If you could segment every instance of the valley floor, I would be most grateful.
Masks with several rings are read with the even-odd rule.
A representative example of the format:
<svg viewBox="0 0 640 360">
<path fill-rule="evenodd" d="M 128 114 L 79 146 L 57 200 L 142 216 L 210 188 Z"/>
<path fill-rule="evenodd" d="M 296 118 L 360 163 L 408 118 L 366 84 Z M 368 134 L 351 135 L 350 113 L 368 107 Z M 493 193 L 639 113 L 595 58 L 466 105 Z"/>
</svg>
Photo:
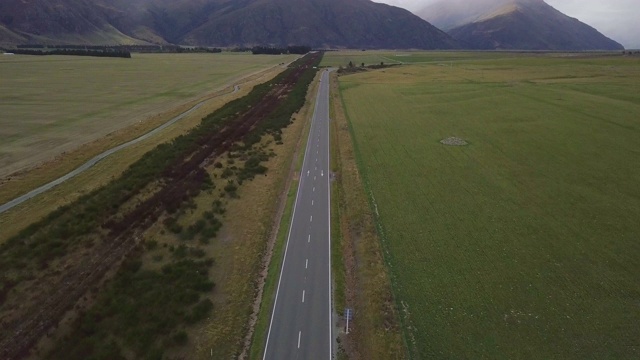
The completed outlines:
<svg viewBox="0 0 640 360">
<path fill-rule="evenodd" d="M 637 302 L 640 297 L 639 267 L 640 169 L 638 163 L 640 127 L 640 64 L 636 58 L 602 54 L 433 53 L 338 53 L 326 55 L 324 64 L 347 66 L 346 59 L 358 65 L 388 58 L 415 64 L 340 76 L 340 88 L 367 194 L 377 222 L 409 351 L 416 358 L 603 358 L 630 359 L 640 356 Z M 465 140 L 467 146 L 450 146 L 440 143 L 451 136 Z"/>
</svg>

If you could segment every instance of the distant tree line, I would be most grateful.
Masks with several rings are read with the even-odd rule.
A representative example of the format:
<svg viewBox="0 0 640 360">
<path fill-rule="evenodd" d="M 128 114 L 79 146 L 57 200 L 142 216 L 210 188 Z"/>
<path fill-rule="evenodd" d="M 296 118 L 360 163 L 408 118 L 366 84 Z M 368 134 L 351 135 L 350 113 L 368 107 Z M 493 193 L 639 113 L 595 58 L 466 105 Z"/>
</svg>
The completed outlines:
<svg viewBox="0 0 640 360">
<path fill-rule="evenodd" d="M 19 49 L 66 49 L 89 50 L 103 50 L 115 49 L 120 46 L 111 46 L 89 45 L 55 45 L 33 44 L 21 44 L 16 46 Z"/>
<path fill-rule="evenodd" d="M 129 52 L 146 50 L 151 51 L 161 51 L 163 47 L 158 45 L 68 45 L 62 44 L 56 45 L 34 44 L 20 44 L 15 47 L 21 49 L 39 49 L 52 50 L 50 49 L 59 50 L 82 50 L 107 51 L 129 51 Z"/>
<path fill-rule="evenodd" d="M 346 74 L 367 71 L 367 69 L 382 69 L 396 66 L 400 66 L 400 64 L 385 64 L 383 61 L 378 64 L 365 65 L 363 61 L 359 67 L 350 60 L 348 64 L 345 68 L 341 65 L 339 66 L 338 71 L 339 74 Z"/>
<path fill-rule="evenodd" d="M 178 47 L 176 50 L 177 53 L 221 53 L 223 49 L 217 48 L 196 47 Z"/>
<path fill-rule="evenodd" d="M 176 45 L 119 45 L 111 46 L 89 45 L 54 45 L 32 44 L 21 44 L 16 46 L 19 49 L 32 50 L 36 50 L 40 49 L 45 50 L 90 50 L 108 52 L 115 52 L 119 51 L 124 52 L 155 53 L 221 53 L 222 49 L 218 48 L 200 47 L 184 47 Z M 245 50 L 249 51 L 250 49 Z"/>
<path fill-rule="evenodd" d="M 177 45 L 113 45 L 109 46 L 103 45 L 69 45 L 21 44 L 16 46 L 17 50 L 11 50 L 16 54 L 39 55 L 66 55 L 89 56 L 122 57 L 129 57 L 132 52 L 142 53 L 221 53 L 224 49 L 198 46 L 194 47 L 181 46 Z M 308 46 L 294 46 L 280 47 L 257 46 L 252 48 L 246 47 L 239 47 L 226 49 L 225 51 L 234 52 L 246 52 L 250 51 L 254 54 L 271 54 L 275 55 L 286 54 L 296 54 L 303 55 L 308 53 L 313 49 Z M 122 56 L 128 52 L 129 56 Z"/>
<path fill-rule="evenodd" d="M 289 46 L 285 48 L 269 47 L 260 46 L 256 46 L 251 49 L 253 54 L 268 54 L 272 55 L 289 54 L 298 54 L 302 55 L 306 54 L 311 51 L 311 47 L 307 46 Z"/>
<path fill-rule="evenodd" d="M 17 49 L 12 52 L 16 54 L 27 55 L 41 55 L 39 56 L 51 55 L 83 56 L 102 57 L 110 57 L 127 58 L 131 58 L 131 54 L 129 51 L 117 50 L 101 50 L 67 49 L 41 50 L 25 49 Z"/>
</svg>

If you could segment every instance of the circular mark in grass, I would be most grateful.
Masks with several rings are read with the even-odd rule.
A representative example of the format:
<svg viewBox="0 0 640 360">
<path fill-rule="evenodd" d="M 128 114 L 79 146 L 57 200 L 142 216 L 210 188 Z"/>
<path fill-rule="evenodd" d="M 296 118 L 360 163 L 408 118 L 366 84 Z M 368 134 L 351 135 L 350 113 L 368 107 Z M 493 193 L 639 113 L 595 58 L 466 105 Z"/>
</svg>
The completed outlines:
<svg viewBox="0 0 640 360">
<path fill-rule="evenodd" d="M 468 142 L 460 138 L 454 137 L 450 137 L 440 141 L 440 143 L 450 146 L 464 146 L 468 145 Z"/>
</svg>

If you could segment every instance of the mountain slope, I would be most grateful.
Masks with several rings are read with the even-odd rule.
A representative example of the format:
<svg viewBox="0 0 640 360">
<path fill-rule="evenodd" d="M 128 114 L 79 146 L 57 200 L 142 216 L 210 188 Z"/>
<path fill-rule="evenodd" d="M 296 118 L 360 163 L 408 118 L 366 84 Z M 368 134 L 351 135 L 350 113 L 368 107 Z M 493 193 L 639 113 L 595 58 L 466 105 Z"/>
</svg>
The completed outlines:
<svg viewBox="0 0 640 360">
<path fill-rule="evenodd" d="M 462 0 L 448 0 L 433 4 L 419 12 L 424 19 L 441 19 L 433 22 L 446 29 L 449 34 L 469 47 L 475 49 L 545 50 L 622 50 L 623 46 L 600 33 L 595 29 L 573 18 L 567 16 L 547 4 L 542 0 L 474 0 L 473 6 Z"/>
<path fill-rule="evenodd" d="M 475 0 L 471 1 L 467 0 L 450 0 L 436 2 L 427 6 L 416 12 L 417 15 L 444 31 L 448 31 L 456 27 L 468 24 L 476 21 L 487 14 L 493 13 L 508 4 L 510 0 Z"/>
<path fill-rule="evenodd" d="M 301 44 L 317 47 L 449 49 L 457 47 L 456 43 L 450 36 L 406 10 L 365 0 L 1 0 L 0 5 L 0 26 L 6 28 L 0 31 L 0 44 L 15 43 L 24 38 L 33 43 L 100 44 L 159 43 L 169 43 L 212 46 L 292 45 Z"/>
<path fill-rule="evenodd" d="M 0 43 L 24 43 L 24 41 L 32 43 L 102 44 L 134 44 L 143 42 L 123 33 L 119 30 L 120 20 L 125 15 L 115 9 L 103 5 L 95 1 L 89 0 L 1 0 L 0 4 L 0 25 L 7 30 L 0 33 Z"/>
<path fill-rule="evenodd" d="M 306 44 L 316 47 L 448 49 L 456 47 L 455 42 L 446 34 L 406 10 L 365 0 L 241 0 L 231 2 L 225 7 L 214 12 L 208 21 L 184 37 L 188 43 L 218 44 L 224 46 L 247 44 L 271 44 L 275 45 L 298 44 Z"/>
</svg>

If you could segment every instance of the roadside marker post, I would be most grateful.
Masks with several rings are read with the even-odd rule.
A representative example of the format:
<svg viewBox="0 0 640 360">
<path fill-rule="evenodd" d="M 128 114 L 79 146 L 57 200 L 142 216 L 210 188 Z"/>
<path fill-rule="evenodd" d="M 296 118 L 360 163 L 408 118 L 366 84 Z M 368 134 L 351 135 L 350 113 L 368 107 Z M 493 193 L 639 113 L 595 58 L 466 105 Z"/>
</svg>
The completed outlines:
<svg viewBox="0 0 640 360">
<path fill-rule="evenodd" d="M 346 320 L 346 334 L 349 334 L 349 321 L 353 319 L 353 310 L 349 308 L 346 308 L 344 312 L 344 316 Z"/>
</svg>

